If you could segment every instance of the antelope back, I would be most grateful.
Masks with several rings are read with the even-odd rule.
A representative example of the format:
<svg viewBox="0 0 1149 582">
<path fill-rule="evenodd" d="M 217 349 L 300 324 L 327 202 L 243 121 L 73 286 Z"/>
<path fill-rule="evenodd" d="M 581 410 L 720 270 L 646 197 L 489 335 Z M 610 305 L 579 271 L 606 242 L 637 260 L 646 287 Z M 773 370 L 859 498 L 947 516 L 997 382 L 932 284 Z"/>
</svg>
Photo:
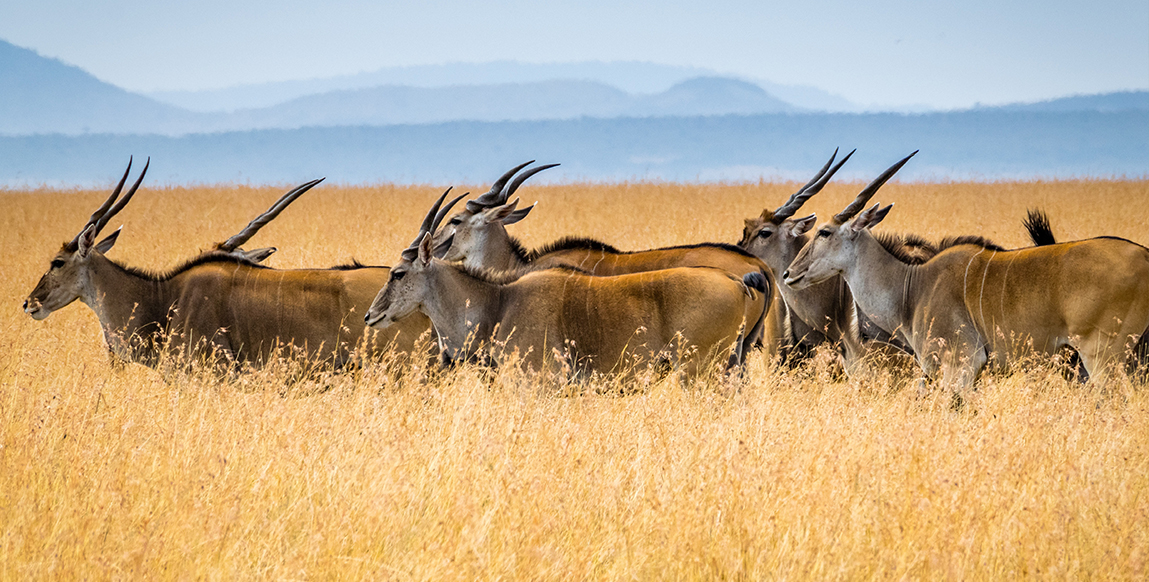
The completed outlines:
<svg viewBox="0 0 1149 582">
<path fill-rule="evenodd" d="M 572 248 L 543 253 L 534 259 L 531 265 L 534 270 L 557 267 L 570 267 L 598 276 L 613 276 L 675 268 L 696 267 L 709 267 L 721 269 L 738 276 L 768 270 L 762 261 L 738 247 L 717 243 L 703 243 L 695 245 L 687 245 L 631 252 L 622 252 L 593 245 L 582 248 Z"/>
<path fill-rule="evenodd" d="M 704 268 L 679 268 L 606 277 L 585 275 L 563 270 L 537 270 L 503 287 L 497 340 L 526 357 L 529 364 L 541 368 L 552 364 L 556 353 L 563 354 L 570 364 L 606 374 L 663 360 L 682 367 L 690 375 L 697 374 L 718 356 L 725 365 L 731 354 L 742 351 L 744 335 L 766 315 L 767 293 L 749 287 L 740 278 L 720 269 Z"/>
</svg>

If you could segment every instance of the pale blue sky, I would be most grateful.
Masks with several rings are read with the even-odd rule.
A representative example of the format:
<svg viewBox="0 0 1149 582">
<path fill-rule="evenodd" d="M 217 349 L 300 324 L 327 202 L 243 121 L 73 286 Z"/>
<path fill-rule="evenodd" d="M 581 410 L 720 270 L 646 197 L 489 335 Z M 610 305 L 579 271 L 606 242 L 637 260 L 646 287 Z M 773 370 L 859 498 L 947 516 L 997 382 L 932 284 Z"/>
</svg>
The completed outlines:
<svg viewBox="0 0 1149 582">
<path fill-rule="evenodd" d="M 895 106 L 924 104 L 942 108 L 1043 99 L 1071 94 L 1149 88 L 1149 4 L 1146 0 L 1046 1 L 972 0 L 950 3 L 896 0 L 863 2 L 813 1 L 776 3 L 737 0 L 616 2 L 587 0 L 542 3 L 522 1 L 431 1 L 407 2 L 264 0 L 207 0 L 193 3 L 152 0 L 0 0 L 0 38 L 82 67 L 102 79 L 135 91 L 217 88 L 238 84 L 350 74 L 391 66 L 502 60 L 549 62 L 637 60 L 698 67 L 786 84 L 815 85 L 859 103 Z"/>
</svg>

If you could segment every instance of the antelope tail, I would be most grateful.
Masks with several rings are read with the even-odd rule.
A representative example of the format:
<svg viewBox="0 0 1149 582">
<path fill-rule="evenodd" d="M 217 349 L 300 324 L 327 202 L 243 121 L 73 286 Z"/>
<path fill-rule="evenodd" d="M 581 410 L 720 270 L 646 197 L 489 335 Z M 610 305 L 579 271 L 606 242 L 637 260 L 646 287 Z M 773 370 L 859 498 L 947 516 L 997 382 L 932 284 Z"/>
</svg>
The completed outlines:
<svg viewBox="0 0 1149 582">
<path fill-rule="evenodd" d="M 749 295 L 752 289 L 763 294 L 764 304 L 762 312 L 740 340 L 740 364 L 744 363 L 746 356 L 752 347 L 761 345 L 762 338 L 772 301 L 772 294 L 770 288 L 770 280 L 766 273 L 759 271 L 745 274 L 742 279 Z"/>
<path fill-rule="evenodd" d="M 1044 211 L 1037 209 L 1030 209 L 1023 224 L 1034 246 L 1046 246 L 1056 244 L 1056 238 L 1053 234 L 1048 216 Z"/>
<path fill-rule="evenodd" d="M 752 289 L 764 294 L 767 294 L 769 290 L 769 282 L 765 275 L 761 272 L 752 272 L 744 275 L 742 280 L 747 289 L 747 295 L 751 289 Z"/>
</svg>

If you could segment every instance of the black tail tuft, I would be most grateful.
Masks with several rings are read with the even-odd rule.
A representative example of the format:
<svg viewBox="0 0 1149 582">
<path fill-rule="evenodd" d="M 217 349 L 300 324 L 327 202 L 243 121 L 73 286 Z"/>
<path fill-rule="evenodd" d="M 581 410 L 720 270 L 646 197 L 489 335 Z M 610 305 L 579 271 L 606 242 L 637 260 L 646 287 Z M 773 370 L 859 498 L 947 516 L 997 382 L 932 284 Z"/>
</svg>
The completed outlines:
<svg viewBox="0 0 1149 582">
<path fill-rule="evenodd" d="M 1031 240 L 1035 246 L 1044 246 L 1056 244 L 1056 240 L 1051 228 L 1048 216 L 1044 211 L 1037 209 L 1029 209 L 1023 224 L 1029 235 Z"/>
<path fill-rule="evenodd" d="M 752 272 L 744 275 L 742 279 L 744 284 L 749 288 L 759 291 L 760 293 L 767 294 L 769 289 L 769 284 L 765 275 L 760 272 Z"/>
</svg>

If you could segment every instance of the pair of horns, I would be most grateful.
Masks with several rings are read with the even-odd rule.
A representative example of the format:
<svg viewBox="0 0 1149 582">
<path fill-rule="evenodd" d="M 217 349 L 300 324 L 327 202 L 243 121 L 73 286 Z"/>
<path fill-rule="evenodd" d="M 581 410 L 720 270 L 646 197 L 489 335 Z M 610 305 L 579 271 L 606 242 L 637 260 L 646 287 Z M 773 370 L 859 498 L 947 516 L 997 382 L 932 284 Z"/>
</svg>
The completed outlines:
<svg viewBox="0 0 1149 582">
<path fill-rule="evenodd" d="M 264 226 L 274 219 L 289 205 L 300 196 L 326 179 L 320 178 L 300 185 L 285 194 L 268 210 L 253 220 L 240 232 L 223 243 L 219 244 L 217 248 L 222 251 L 230 252 L 247 242 L 251 238 Z"/>
<path fill-rule="evenodd" d="M 833 217 L 834 224 L 842 224 L 851 219 L 864 209 L 866 205 L 877 191 L 883 185 L 915 155 L 920 151 L 916 150 L 886 170 L 868 185 L 844 210 Z"/>
<path fill-rule="evenodd" d="M 468 194 L 467 193 L 457 196 L 443 207 L 443 202 L 452 189 L 450 186 L 435 203 L 425 217 L 420 227 L 418 234 L 410 246 L 401 253 L 402 258 L 409 261 L 414 261 L 418 256 L 419 245 L 426 235 L 433 236 L 440 224 L 452 207 Z"/>
<path fill-rule="evenodd" d="M 839 150 L 836 148 L 831 157 L 817 174 L 805 185 L 789 198 L 787 202 L 777 209 L 773 214 L 773 220 L 778 223 L 794 215 L 809 198 L 820 192 L 832 177 L 857 150 L 854 149 L 831 168 Z"/>
<path fill-rule="evenodd" d="M 515 167 L 505 173 L 497 180 L 493 184 L 488 192 L 473 200 L 467 202 L 465 208 L 474 215 L 483 210 L 505 204 L 522 183 L 535 174 L 547 169 L 561 165 L 559 164 L 549 164 L 533 168 L 515 177 L 518 172 L 536 161 L 532 160 Z"/>
<path fill-rule="evenodd" d="M 128 166 L 117 186 L 109 197 L 91 216 L 89 220 L 68 245 L 68 248 L 74 250 L 78 248 L 80 236 L 91 227 L 95 227 L 94 236 L 99 234 L 111 218 L 120 212 L 127 204 L 138 189 L 150 165 L 150 156 L 138 178 L 121 200 L 117 200 L 130 173 L 133 158 L 130 157 Z"/>
</svg>

